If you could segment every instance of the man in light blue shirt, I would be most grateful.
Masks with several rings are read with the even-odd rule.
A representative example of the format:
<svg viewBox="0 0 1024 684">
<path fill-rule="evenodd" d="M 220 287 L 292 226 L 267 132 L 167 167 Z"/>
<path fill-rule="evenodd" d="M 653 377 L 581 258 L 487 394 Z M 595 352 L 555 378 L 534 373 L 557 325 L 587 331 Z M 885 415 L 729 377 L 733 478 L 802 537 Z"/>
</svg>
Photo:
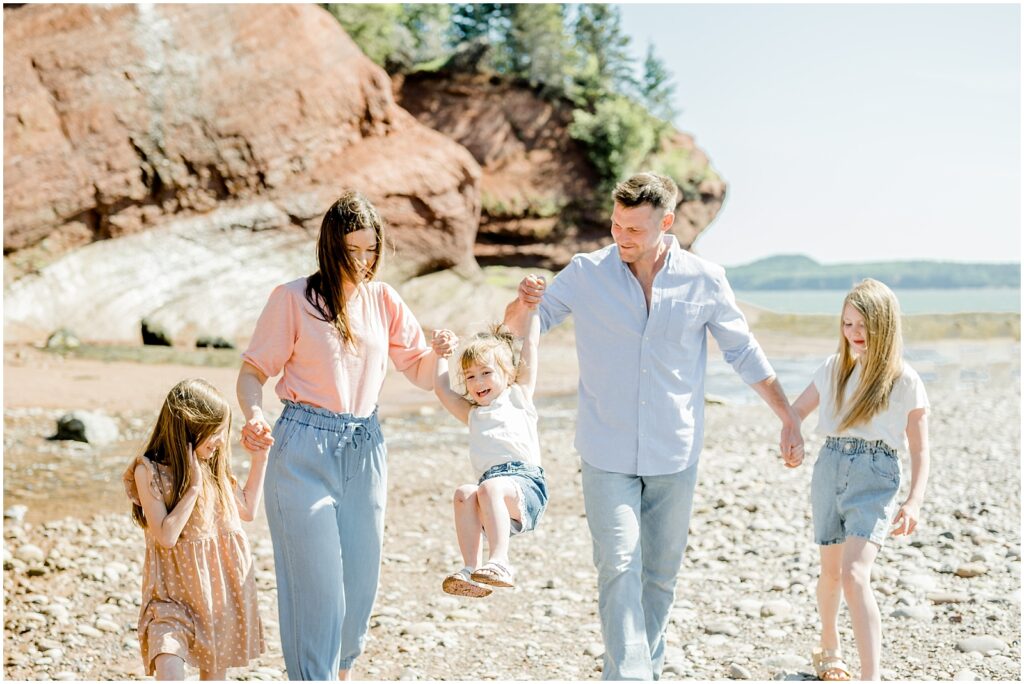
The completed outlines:
<svg viewBox="0 0 1024 684">
<path fill-rule="evenodd" d="M 804 456 L 799 421 L 737 305 L 722 268 L 683 250 L 670 232 L 678 190 L 671 179 L 654 173 L 639 173 L 618 185 L 613 194 L 612 245 L 588 254 L 577 254 L 549 285 L 531 275 L 521 282 L 518 297 L 506 309 L 505 323 L 522 335 L 528 311 L 539 306 L 543 333 L 573 315 L 579 368 L 579 403 L 575 445 L 581 456 L 584 500 L 599 578 L 599 606 L 605 649 L 603 679 L 659 679 L 664 659 L 665 631 L 686 543 L 703 434 L 707 332 L 711 333 L 734 370 L 759 394 L 783 422 L 780 447 L 786 466 L 797 466 Z"/>
</svg>

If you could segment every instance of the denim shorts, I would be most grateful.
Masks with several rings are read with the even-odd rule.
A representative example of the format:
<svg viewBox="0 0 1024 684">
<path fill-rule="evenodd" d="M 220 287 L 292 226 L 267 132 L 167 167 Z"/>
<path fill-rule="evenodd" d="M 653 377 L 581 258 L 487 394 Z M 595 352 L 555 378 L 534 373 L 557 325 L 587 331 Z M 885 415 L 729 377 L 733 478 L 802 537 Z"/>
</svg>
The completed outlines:
<svg viewBox="0 0 1024 684">
<path fill-rule="evenodd" d="M 487 480 L 498 477 L 511 477 L 519 492 L 519 500 L 522 519 L 518 523 L 513 519 L 510 529 L 511 537 L 536 528 L 546 508 L 548 497 L 544 472 L 541 467 L 518 461 L 510 461 L 492 467 L 485 471 L 479 480 L 478 485 Z"/>
<path fill-rule="evenodd" d="M 865 538 L 881 547 L 889 535 L 892 520 L 897 508 L 897 494 L 900 488 L 901 470 L 897 452 L 882 441 L 868 442 L 860 438 L 846 437 L 827 437 L 814 466 L 811 484 L 812 514 L 815 543 L 822 545 L 840 544 L 850 536 Z"/>
</svg>

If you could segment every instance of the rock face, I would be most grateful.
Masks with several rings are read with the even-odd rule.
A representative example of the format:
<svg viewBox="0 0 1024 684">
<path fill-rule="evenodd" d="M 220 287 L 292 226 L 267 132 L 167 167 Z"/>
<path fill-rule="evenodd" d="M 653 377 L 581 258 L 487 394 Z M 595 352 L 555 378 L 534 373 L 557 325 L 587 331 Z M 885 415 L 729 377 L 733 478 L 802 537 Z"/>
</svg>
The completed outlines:
<svg viewBox="0 0 1024 684">
<path fill-rule="evenodd" d="M 390 226 L 398 257 L 391 260 L 393 272 L 405 276 L 451 267 L 475 270 L 472 251 L 479 212 L 479 167 L 465 149 L 421 124 L 395 104 L 388 75 L 366 58 L 327 12 L 313 5 L 39 5 L 4 10 L 4 229 L 5 285 L 54 262 L 73 248 L 159 229 L 181 229 L 180 240 L 193 239 L 199 223 L 238 233 L 254 245 L 251 261 L 217 265 L 236 271 L 257 267 L 271 249 L 299 249 L 307 262 L 322 213 L 345 187 L 357 188 L 373 200 Z M 139 258 L 125 247 L 104 256 L 125 261 L 117 280 L 90 284 L 90 298 L 134 290 L 138 299 L 147 300 L 147 286 L 173 275 L 154 258 L 149 271 L 129 268 Z M 149 312 L 145 306 L 122 312 L 137 320 Z M 97 328 L 75 328 L 83 338 L 96 338 Z M 82 291 L 79 310 L 93 306 Z M 213 239 L 208 252 L 224 245 Z"/>
<path fill-rule="evenodd" d="M 564 266 L 574 253 L 598 248 L 609 242 L 607 211 L 594 195 L 598 179 L 582 145 L 567 133 L 573 110 L 570 102 L 541 98 L 536 89 L 489 74 L 444 70 L 411 74 L 395 81 L 399 103 L 420 121 L 467 147 L 483 170 L 481 182 L 482 213 L 475 254 L 480 264 L 528 265 L 557 270 Z M 673 232 L 688 249 L 716 215 L 725 197 L 725 184 L 719 180 L 705 180 L 681 197 Z M 691 137 L 679 132 L 670 139 L 665 148 L 681 153 L 695 172 L 707 168 L 710 162 Z M 680 184 L 691 179 L 676 178 Z"/>
</svg>

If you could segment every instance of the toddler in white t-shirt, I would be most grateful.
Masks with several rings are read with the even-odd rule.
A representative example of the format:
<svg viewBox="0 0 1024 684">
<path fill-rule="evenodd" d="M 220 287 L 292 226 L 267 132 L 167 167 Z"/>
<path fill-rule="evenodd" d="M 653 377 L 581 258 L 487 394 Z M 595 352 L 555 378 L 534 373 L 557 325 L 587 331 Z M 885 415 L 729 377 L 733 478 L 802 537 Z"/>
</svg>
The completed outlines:
<svg viewBox="0 0 1024 684">
<path fill-rule="evenodd" d="M 843 303 L 839 351 L 818 368 L 813 381 L 792 406 L 803 419 L 817 407 L 819 412 L 818 432 L 826 436 L 812 475 L 811 492 L 814 535 L 820 549 L 821 569 L 816 595 L 823 630 L 819 646 L 813 650 L 812 658 L 819 680 L 843 681 L 851 679 L 850 669 L 843 660 L 839 642 L 837 621 L 841 591 L 849 608 L 861 666 L 861 680 L 879 679 L 881 652 L 881 618 L 870 584 L 871 568 L 887 535 L 910 535 L 917 526 L 929 469 L 927 414 L 929 403 L 921 378 L 903 359 L 899 304 L 891 290 L 877 280 L 865 279 L 849 292 Z M 899 452 L 910 451 L 911 483 L 907 498 L 897 507 L 901 478 Z"/>
<path fill-rule="evenodd" d="M 514 587 L 515 573 L 508 557 L 510 536 L 535 529 L 546 507 L 548 499 L 537 434 L 537 412 L 532 401 L 537 373 L 537 352 L 540 334 L 539 315 L 533 311 L 528 331 L 517 363 L 514 337 L 500 326 L 475 336 L 461 353 L 459 364 L 466 392 L 461 394 L 452 389 L 444 349 L 451 347 L 454 334 L 448 330 L 435 331 L 433 342 L 438 359 L 434 379 L 435 394 L 450 413 L 470 427 L 470 460 L 478 483 L 458 486 L 453 498 L 455 525 L 464 567 L 444 578 L 442 589 L 450 594 L 480 598 L 492 593 L 491 586 Z M 484 534 L 488 541 L 488 561 L 481 565 Z"/>
</svg>

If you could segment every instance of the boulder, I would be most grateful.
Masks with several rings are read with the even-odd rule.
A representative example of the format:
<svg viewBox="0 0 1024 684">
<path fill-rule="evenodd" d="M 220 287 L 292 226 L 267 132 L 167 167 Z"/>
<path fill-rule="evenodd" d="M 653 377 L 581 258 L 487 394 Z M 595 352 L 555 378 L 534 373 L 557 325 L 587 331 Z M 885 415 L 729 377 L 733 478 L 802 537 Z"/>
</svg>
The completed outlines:
<svg viewBox="0 0 1024 684">
<path fill-rule="evenodd" d="M 82 411 L 73 411 L 60 417 L 57 422 L 57 432 L 51 439 L 58 440 L 71 440 L 89 443 L 95 445 L 104 445 L 116 441 L 119 437 L 119 430 L 115 421 L 110 417 L 98 412 Z"/>
<path fill-rule="evenodd" d="M 76 311 L 87 324 L 73 327 L 82 340 L 138 341 L 142 319 L 168 318 L 163 328 L 176 343 L 193 344 L 199 334 L 218 336 L 251 329 L 266 294 L 276 284 L 311 272 L 314 239 L 324 211 L 345 187 L 359 189 L 375 203 L 386 221 L 395 251 L 388 270 L 396 280 L 449 267 L 474 272 L 473 246 L 479 214 L 479 166 L 464 148 L 421 124 L 395 104 L 388 75 L 363 55 L 330 14 L 316 5 L 30 5 L 5 9 L 4 198 L 5 306 L 14 285 L 30 280 L 12 293 L 19 302 L 4 318 L 7 340 L 38 340 L 69 321 L 48 317 L 61 308 Z M 225 308 L 220 326 L 207 326 L 205 311 L 194 316 L 184 308 L 206 296 Z M 257 280 L 251 273 L 273 277 L 253 293 L 235 284 Z M 85 249 L 105 243 L 117 246 L 61 264 Z M 81 276 L 78 266 L 106 274 L 99 282 Z M 218 251 L 241 243 L 252 248 L 238 254 Z M 31 313 L 21 301 L 26 299 L 50 313 Z M 155 231 L 159 235 L 147 241 L 125 241 Z M 74 289 L 59 281 L 71 273 Z M 116 308 L 118 321 L 106 318 Z"/>
</svg>

